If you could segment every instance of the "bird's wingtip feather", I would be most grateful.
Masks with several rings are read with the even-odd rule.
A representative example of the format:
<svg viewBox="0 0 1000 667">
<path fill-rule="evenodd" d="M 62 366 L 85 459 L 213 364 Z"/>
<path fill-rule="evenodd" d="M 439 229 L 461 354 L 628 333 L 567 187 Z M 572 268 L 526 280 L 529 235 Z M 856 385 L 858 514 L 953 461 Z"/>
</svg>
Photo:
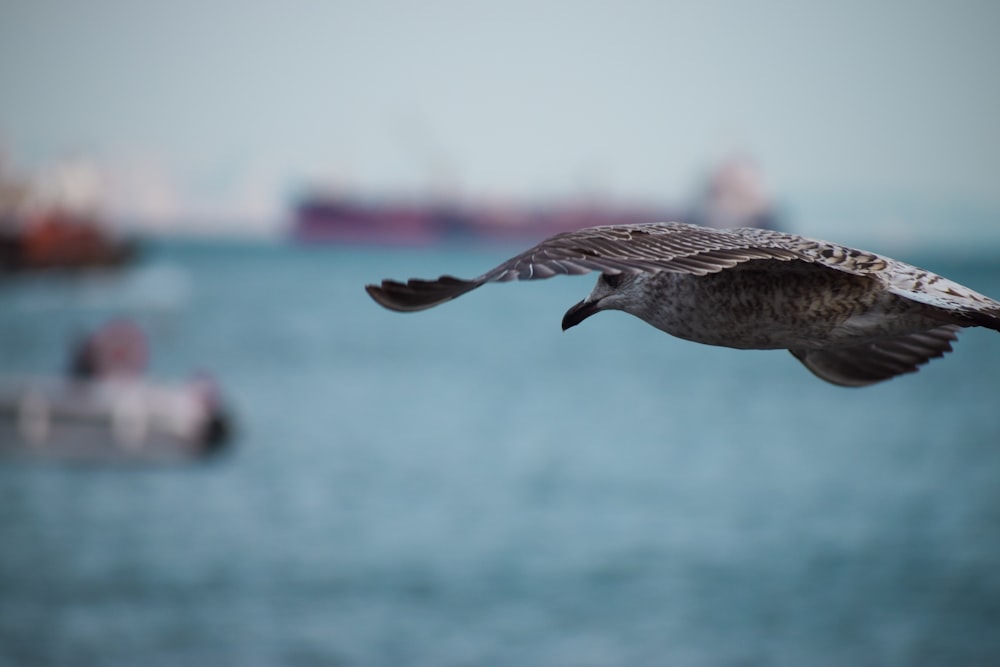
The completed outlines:
<svg viewBox="0 0 1000 667">
<path fill-rule="evenodd" d="M 452 276 L 443 276 L 436 280 L 411 279 L 404 283 L 393 280 L 383 280 L 381 285 L 368 284 L 364 287 L 370 297 L 385 308 L 399 312 L 412 312 L 426 309 L 457 297 L 479 286 L 479 282 L 459 279 Z"/>
</svg>

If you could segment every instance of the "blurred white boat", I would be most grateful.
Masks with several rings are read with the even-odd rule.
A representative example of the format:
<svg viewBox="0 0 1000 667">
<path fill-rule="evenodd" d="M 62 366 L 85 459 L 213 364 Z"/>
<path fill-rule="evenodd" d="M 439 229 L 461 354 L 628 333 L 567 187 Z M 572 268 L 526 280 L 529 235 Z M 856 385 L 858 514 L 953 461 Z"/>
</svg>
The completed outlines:
<svg viewBox="0 0 1000 667">
<path fill-rule="evenodd" d="M 0 380 L 0 453 L 20 457 L 83 461 L 121 460 L 142 462 L 193 459 L 215 454 L 224 448 L 231 436 L 230 421 L 219 400 L 214 384 L 201 377 L 185 383 L 165 384 L 133 379 L 80 380 L 42 377 Z"/>
</svg>

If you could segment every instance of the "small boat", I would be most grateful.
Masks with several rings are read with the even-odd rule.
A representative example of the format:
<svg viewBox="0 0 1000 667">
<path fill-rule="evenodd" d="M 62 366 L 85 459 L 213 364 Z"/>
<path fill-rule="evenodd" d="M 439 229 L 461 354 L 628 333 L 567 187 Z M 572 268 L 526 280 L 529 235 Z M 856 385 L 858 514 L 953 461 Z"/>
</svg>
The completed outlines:
<svg viewBox="0 0 1000 667">
<path fill-rule="evenodd" d="M 137 242 L 118 233 L 102 211 L 104 199 L 97 170 L 88 161 L 77 159 L 61 160 L 43 173 L 27 177 L 6 168 L 0 154 L 0 274 L 42 271 L 76 271 L 96 269 L 115 269 L 131 263 L 139 251 Z"/>
<path fill-rule="evenodd" d="M 232 435 L 231 423 L 214 386 L 206 377 L 182 383 L 154 383 L 137 379 L 116 379 L 86 380 L 36 377 L 0 381 L 0 455 L 22 458 L 85 462 L 172 462 L 210 457 L 224 450 Z"/>
<path fill-rule="evenodd" d="M 134 241 L 118 237 L 105 230 L 98 221 L 55 209 L 34 215 L 21 220 L 10 220 L 0 226 L 0 270 L 13 273 L 47 270 L 61 270 L 66 271 L 101 268 L 106 269 L 121 267 L 133 261 L 137 255 L 138 247 Z"/>
</svg>

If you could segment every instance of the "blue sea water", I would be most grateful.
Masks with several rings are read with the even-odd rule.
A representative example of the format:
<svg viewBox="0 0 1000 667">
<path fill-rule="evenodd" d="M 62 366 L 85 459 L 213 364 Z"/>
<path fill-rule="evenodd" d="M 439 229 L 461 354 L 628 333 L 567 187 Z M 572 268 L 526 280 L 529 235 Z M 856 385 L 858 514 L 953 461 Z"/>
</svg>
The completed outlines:
<svg viewBox="0 0 1000 667">
<path fill-rule="evenodd" d="M 59 373 L 72 336 L 112 315 L 134 316 L 151 335 L 153 375 L 176 378 L 203 367 L 217 375 L 239 423 L 239 439 L 230 454 L 203 464 L 144 467 L 0 461 L 0 665 L 429 665 L 1000 665 L 1000 335 L 980 329 L 964 332 L 955 352 L 912 375 L 861 390 L 840 389 L 815 379 L 786 352 L 741 352 L 675 340 L 622 313 L 605 313 L 564 334 L 558 326 L 563 311 L 590 291 L 591 277 L 492 286 L 424 314 L 399 315 L 378 308 L 361 287 L 386 277 L 475 275 L 507 256 L 506 249 L 387 250 L 276 245 L 161 243 L 125 274 L 73 281 L 55 276 L 0 282 L 0 373 Z M 1000 295 L 1000 263 L 927 255 L 908 258 L 995 297 Z"/>
</svg>

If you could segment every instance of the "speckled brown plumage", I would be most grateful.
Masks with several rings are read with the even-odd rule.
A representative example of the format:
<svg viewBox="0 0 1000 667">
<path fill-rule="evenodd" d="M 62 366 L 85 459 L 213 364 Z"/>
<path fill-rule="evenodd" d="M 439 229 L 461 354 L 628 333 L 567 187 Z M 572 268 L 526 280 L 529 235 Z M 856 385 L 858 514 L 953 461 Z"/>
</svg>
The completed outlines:
<svg viewBox="0 0 1000 667">
<path fill-rule="evenodd" d="M 877 254 L 776 231 L 757 229 L 717 230 L 679 223 L 597 227 L 556 235 L 470 281 L 447 276 L 432 280 L 387 281 L 365 287 L 372 298 L 388 309 L 413 312 L 443 303 L 489 282 L 541 279 L 560 274 L 602 273 L 590 295 L 565 313 L 563 328 L 571 327 L 598 311 L 612 309 L 625 311 L 672 335 L 700 343 L 746 349 L 788 349 L 814 374 L 837 385 L 862 386 L 915 370 L 922 364 L 949 351 L 960 327 L 983 326 L 1000 331 L 1000 302 L 925 270 Z"/>
</svg>

